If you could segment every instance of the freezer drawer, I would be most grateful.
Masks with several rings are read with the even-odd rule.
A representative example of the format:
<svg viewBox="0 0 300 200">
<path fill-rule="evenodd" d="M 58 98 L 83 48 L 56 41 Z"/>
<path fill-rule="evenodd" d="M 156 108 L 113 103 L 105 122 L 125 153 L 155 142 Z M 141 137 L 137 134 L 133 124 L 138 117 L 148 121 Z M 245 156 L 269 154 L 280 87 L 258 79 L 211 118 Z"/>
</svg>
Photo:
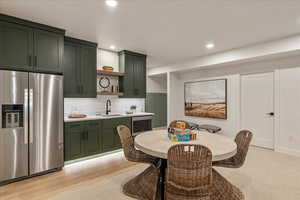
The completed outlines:
<svg viewBox="0 0 300 200">
<path fill-rule="evenodd" d="M 28 175 L 28 108 L 28 73 L 22 72 L 6 71 L 0 70 L 0 182 L 6 181 L 12 179 L 23 177 Z"/>
<path fill-rule="evenodd" d="M 64 162 L 63 155 L 63 83 L 63 76 L 44 74 L 37 74 L 29 73 L 29 124 L 30 128 L 29 141 L 29 145 L 30 175 L 53 169 L 62 167 Z"/>
</svg>

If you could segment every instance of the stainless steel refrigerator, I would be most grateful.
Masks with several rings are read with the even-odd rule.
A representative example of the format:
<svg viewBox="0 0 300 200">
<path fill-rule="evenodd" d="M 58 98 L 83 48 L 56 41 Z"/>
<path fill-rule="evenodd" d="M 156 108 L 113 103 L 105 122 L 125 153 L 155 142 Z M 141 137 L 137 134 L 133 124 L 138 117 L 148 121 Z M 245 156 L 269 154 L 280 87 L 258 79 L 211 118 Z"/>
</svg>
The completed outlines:
<svg viewBox="0 0 300 200">
<path fill-rule="evenodd" d="M 63 151 L 63 77 L 58 75 L 54 75 L 0 70 L 0 163 L 0 183 L 35 175 L 52 170 L 60 169 L 64 165 Z"/>
</svg>

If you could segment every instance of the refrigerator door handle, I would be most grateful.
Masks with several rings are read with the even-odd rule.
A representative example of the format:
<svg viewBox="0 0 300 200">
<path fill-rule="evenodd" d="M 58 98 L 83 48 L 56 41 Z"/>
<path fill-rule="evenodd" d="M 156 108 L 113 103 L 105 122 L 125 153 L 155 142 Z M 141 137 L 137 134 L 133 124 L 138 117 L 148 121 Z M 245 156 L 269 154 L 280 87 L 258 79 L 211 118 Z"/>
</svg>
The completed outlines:
<svg viewBox="0 0 300 200">
<path fill-rule="evenodd" d="M 33 126 L 33 105 L 34 107 L 33 102 L 33 89 L 30 89 L 29 92 L 29 118 L 30 134 L 30 141 L 28 142 L 33 143 L 33 133 L 34 135 Z"/>
<path fill-rule="evenodd" d="M 28 89 L 24 89 L 24 144 L 28 144 L 28 130 L 29 132 L 28 125 L 28 113 L 29 115 L 28 110 Z"/>
</svg>

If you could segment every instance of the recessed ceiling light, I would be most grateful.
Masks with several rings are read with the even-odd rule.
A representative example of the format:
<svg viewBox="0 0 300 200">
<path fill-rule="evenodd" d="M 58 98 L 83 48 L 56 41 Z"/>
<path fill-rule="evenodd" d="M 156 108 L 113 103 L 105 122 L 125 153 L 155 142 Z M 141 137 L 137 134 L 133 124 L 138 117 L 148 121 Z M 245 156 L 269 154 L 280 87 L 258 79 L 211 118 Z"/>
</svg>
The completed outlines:
<svg viewBox="0 0 300 200">
<path fill-rule="evenodd" d="M 113 50 L 115 50 L 116 47 L 114 45 L 110 45 L 110 49 Z"/>
<path fill-rule="evenodd" d="M 215 47 L 216 46 L 212 43 L 207 43 L 206 46 L 207 49 L 211 49 Z"/>
<path fill-rule="evenodd" d="M 118 1 L 116 0 L 106 0 L 106 5 L 112 7 L 116 7 L 118 5 Z"/>
</svg>

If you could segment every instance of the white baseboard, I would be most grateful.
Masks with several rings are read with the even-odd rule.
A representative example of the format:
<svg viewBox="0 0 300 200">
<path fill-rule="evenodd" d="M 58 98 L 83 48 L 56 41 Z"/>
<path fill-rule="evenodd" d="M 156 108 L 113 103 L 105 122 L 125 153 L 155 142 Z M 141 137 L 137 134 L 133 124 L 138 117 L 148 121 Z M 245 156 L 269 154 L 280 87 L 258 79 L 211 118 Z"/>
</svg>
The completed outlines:
<svg viewBox="0 0 300 200">
<path fill-rule="evenodd" d="M 295 156 L 300 157 L 300 152 L 299 150 L 291 149 L 283 147 L 277 147 L 275 150 L 275 152 L 278 152 L 287 154 Z"/>
<path fill-rule="evenodd" d="M 274 149 L 274 146 L 273 141 L 269 140 L 263 139 L 254 138 L 254 139 L 251 144 L 255 146 L 261 147 L 263 148 Z"/>
</svg>

